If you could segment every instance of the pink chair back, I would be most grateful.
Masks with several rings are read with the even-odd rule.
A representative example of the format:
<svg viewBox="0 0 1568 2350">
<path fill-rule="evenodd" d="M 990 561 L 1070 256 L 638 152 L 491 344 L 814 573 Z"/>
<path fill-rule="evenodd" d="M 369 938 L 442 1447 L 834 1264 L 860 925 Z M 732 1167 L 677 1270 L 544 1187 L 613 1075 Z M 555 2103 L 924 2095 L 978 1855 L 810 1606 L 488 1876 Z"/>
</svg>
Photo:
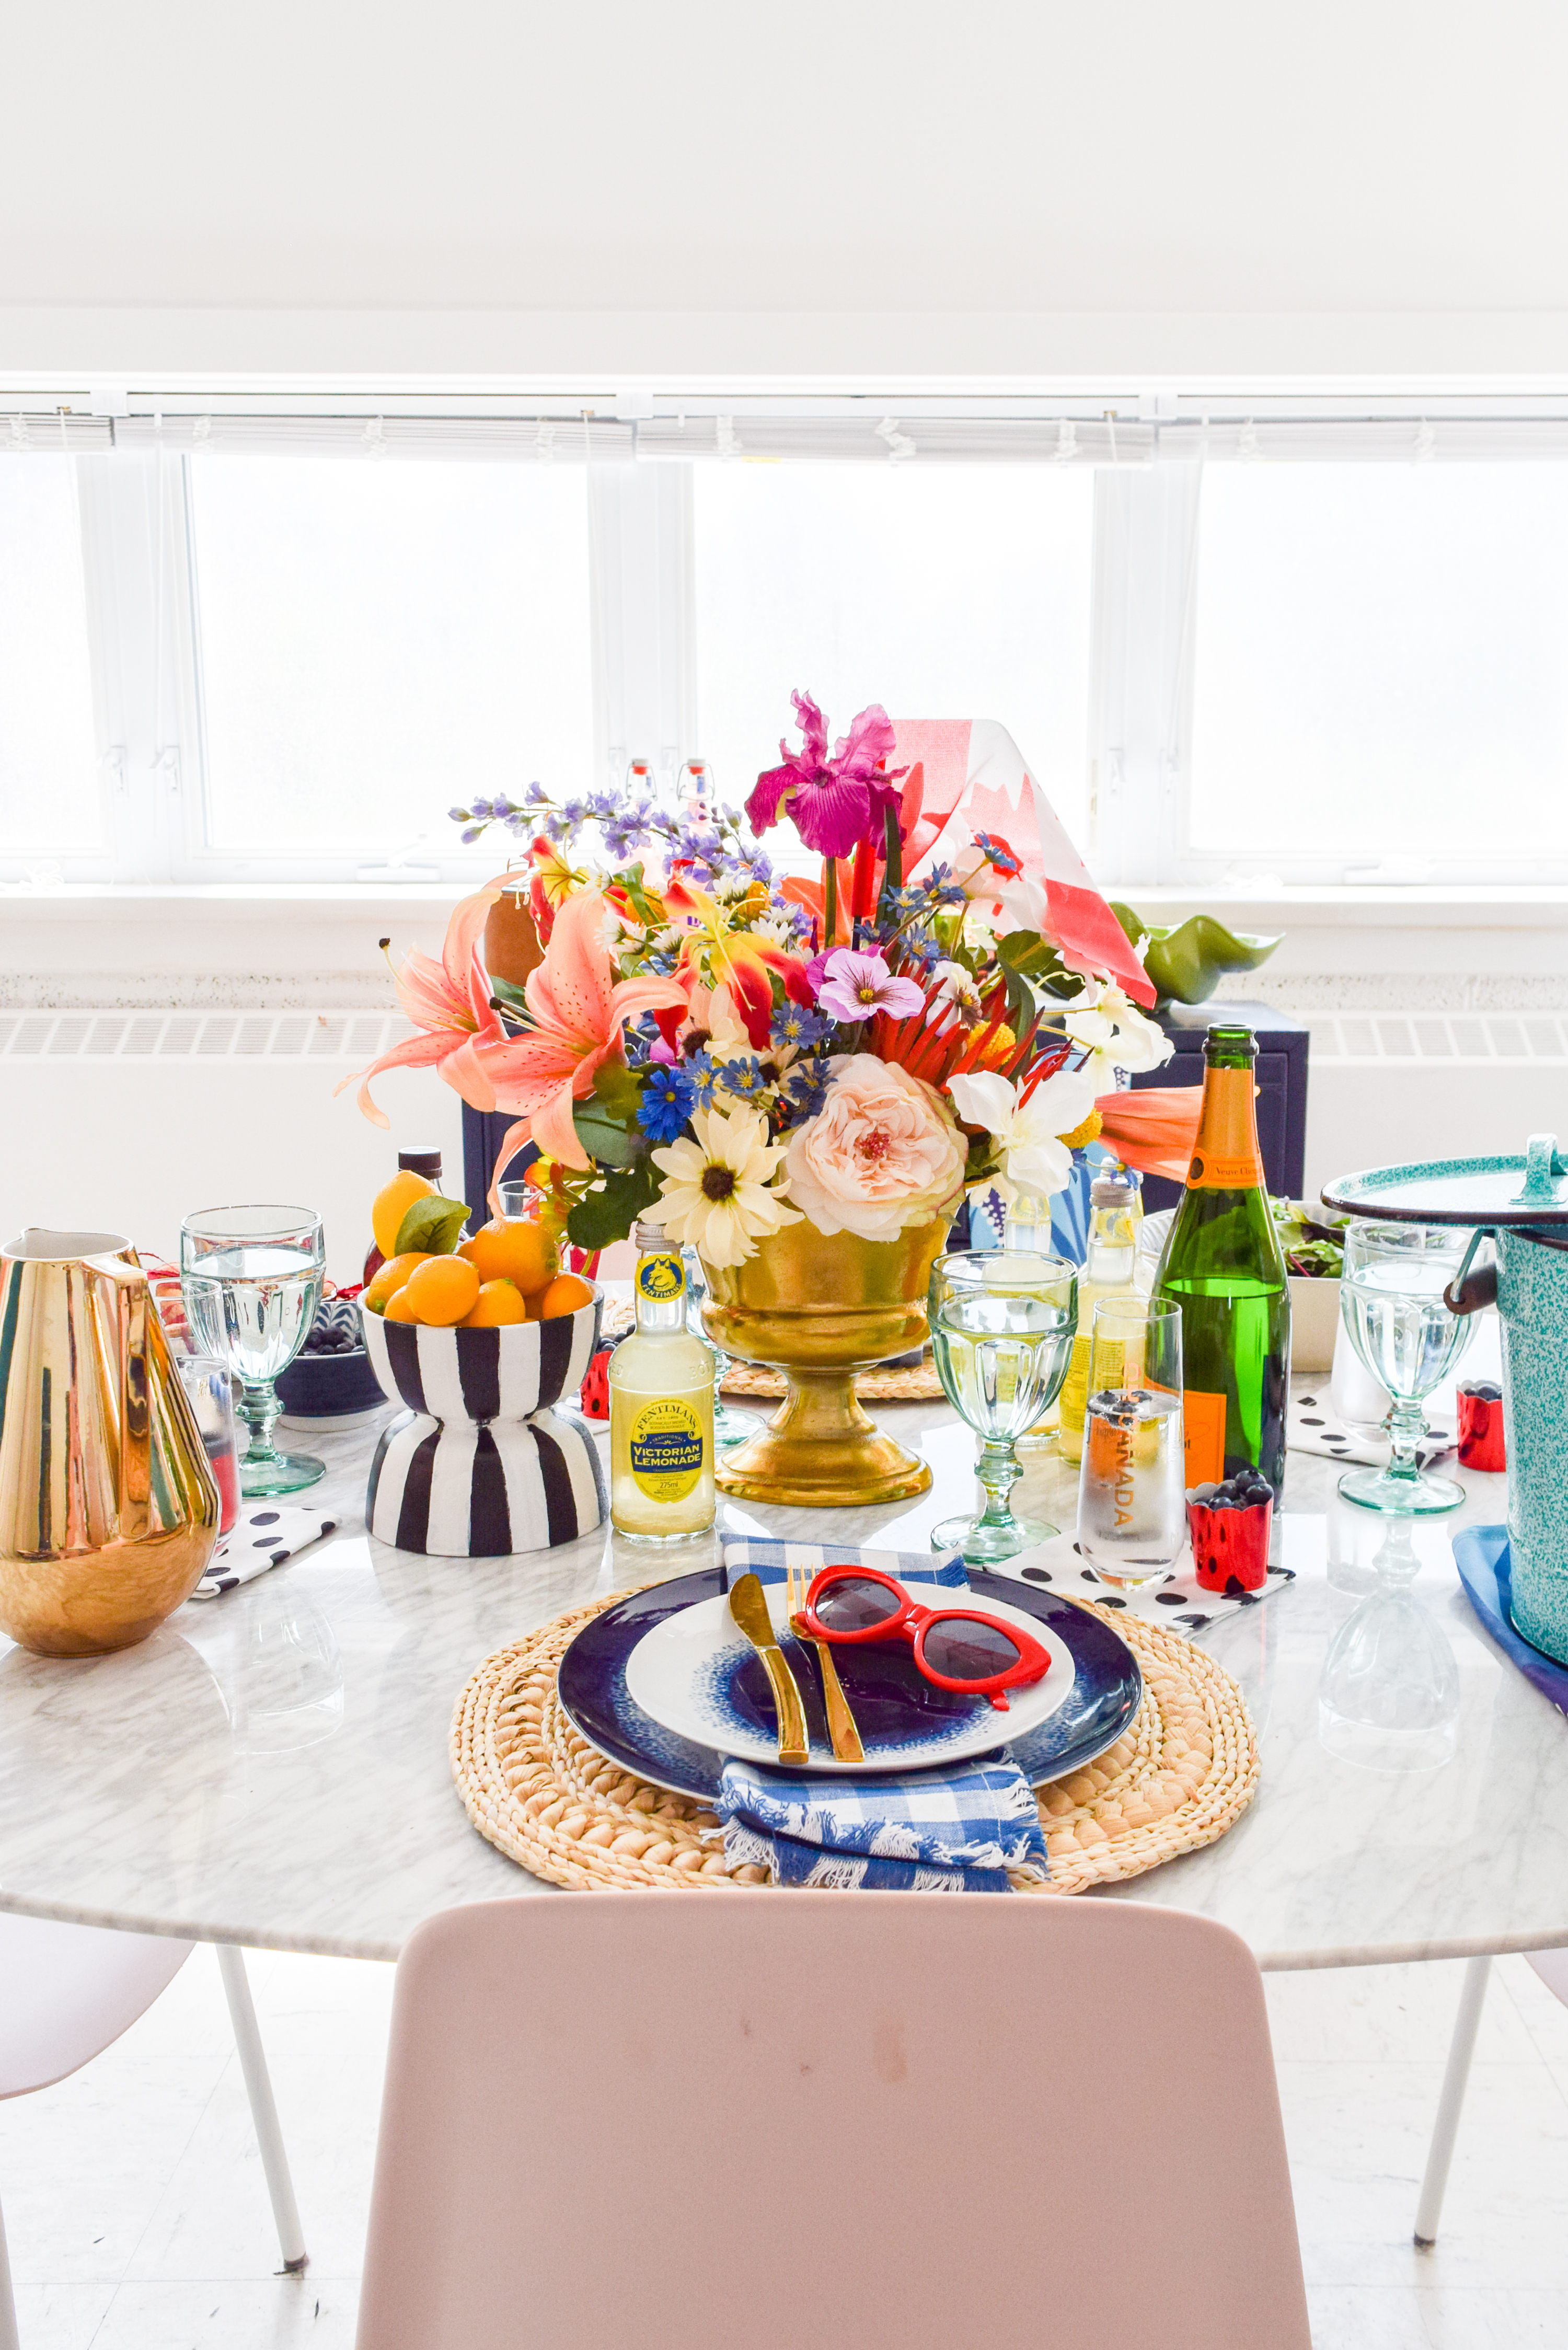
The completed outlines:
<svg viewBox="0 0 1568 2350">
<path fill-rule="evenodd" d="M 1128 1902 L 758 1891 L 515 1898 L 445 1912 L 416 1931 L 400 1960 L 358 2339 L 369 2350 L 838 2350 L 844 2345 L 928 2350 L 1156 2343 L 1170 2350 L 1310 2350 L 1303 2288 L 1261 1979 L 1247 1947 L 1228 1929 L 1192 1915 Z"/>
</svg>

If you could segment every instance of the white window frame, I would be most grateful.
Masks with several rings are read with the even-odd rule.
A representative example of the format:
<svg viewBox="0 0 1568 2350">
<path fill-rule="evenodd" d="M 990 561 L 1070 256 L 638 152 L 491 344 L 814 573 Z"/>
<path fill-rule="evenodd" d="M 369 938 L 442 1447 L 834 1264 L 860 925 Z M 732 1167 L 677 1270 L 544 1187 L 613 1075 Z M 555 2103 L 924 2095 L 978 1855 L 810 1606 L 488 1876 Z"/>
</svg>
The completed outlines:
<svg viewBox="0 0 1568 2350">
<path fill-rule="evenodd" d="M 1210 462 L 1303 462 L 1345 452 L 1384 457 L 1451 455 L 1568 455 L 1568 401 L 1544 415 L 1495 400 L 1488 415 L 1363 421 L 1367 403 L 1295 401 L 1291 415 L 1255 425 L 1239 400 L 1214 419 L 1168 397 L 1055 405 L 976 395 L 906 403 L 895 418 L 871 401 L 828 398 L 788 403 L 756 392 L 730 403 L 627 400 L 621 420 L 550 424 L 472 402 L 452 421 L 319 412 L 311 445 L 374 454 L 382 438 L 466 431 L 491 435 L 499 460 L 517 462 L 517 432 L 529 434 L 524 454 L 587 462 L 596 788 L 619 788 L 638 758 L 671 791 L 683 761 L 704 753 L 697 733 L 693 464 L 748 454 L 828 454 L 859 462 L 897 462 L 985 460 L 999 427 L 1025 432 L 1037 459 L 1096 463 L 1088 749 L 1089 837 L 1079 844 L 1106 889 L 1211 891 L 1239 879 L 1237 858 L 1189 846 L 1202 479 Z M 362 858 L 324 857 L 306 843 L 263 858 L 225 855 L 204 847 L 204 772 L 189 489 L 192 463 L 222 463 L 212 421 L 187 401 L 183 417 L 132 420 L 113 451 L 73 423 L 82 548 L 106 852 L 0 854 L 0 879 L 57 861 L 67 881 L 131 888 L 470 881 L 507 844 L 499 834 L 465 852 L 433 807 L 430 834 L 405 867 L 381 862 L 398 845 L 368 842 Z M 1482 840 L 1431 863 L 1434 885 L 1508 889 L 1568 880 L 1568 860 L 1488 855 Z M 1335 886 L 1369 856 L 1340 846 L 1329 853 L 1249 850 L 1291 887 Z M 276 419 L 235 398 L 220 423 L 233 446 L 284 446 Z M 739 802 L 751 779 L 720 775 L 721 796 Z"/>
</svg>

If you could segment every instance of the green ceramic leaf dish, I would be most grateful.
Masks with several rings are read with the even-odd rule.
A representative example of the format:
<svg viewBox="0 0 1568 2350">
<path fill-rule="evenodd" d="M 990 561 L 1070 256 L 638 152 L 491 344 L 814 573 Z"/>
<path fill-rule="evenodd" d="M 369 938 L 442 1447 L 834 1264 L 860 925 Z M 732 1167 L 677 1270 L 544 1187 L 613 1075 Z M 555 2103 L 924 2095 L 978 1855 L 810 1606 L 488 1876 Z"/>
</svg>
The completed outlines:
<svg viewBox="0 0 1568 2350">
<path fill-rule="evenodd" d="M 1172 928 L 1147 924 L 1127 904 L 1111 900 L 1111 910 L 1134 945 L 1146 935 L 1148 941 L 1143 960 L 1161 1008 L 1169 1002 L 1197 1003 L 1209 1000 L 1227 973 L 1254 971 L 1266 962 L 1281 942 L 1281 937 L 1233 932 L 1210 914 L 1197 914 Z"/>
</svg>

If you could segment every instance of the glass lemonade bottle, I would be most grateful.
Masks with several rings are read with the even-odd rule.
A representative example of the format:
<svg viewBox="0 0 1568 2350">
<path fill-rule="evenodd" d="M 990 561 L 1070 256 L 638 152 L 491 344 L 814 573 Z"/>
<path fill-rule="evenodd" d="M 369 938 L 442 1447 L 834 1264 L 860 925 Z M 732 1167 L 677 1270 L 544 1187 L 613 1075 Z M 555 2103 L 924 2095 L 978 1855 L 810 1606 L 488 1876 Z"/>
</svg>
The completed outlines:
<svg viewBox="0 0 1568 2350">
<path fill-rule="evenodd" d="M 1185 1191 L 1169 1231 L 1155 1282 L 1154 1296 L 1179 1304 L 1183 1323 L 1186 1486 L 1219 1482 L 1246 1463 L 1256 1467 L 1279 1492 L 1284 1465 L 1291 1309 L 1285 1266 L 1266 1193 L 1256 1132 L 1253 1034 L 1243 1026 L 1210 1026 L 1205 1045 L 1206 1070 L 1199 1130 Z"/>
<path fill-rule="evenodd" d="M 1078 1286 L 1078 1328 L 1058 1402 L 1061 1457 L 1076 1465 L 1082 1458 L 1095 1304 L 1105 1298 L 1137 1295 L 1135 1274 L 1137 1226 L 1134 1211 L 1138 1194 L 1135 1187 L 1119 1179 L 1099 1175 L 1091 1185 L 1091 1219 L 1085 1260 Z"/>
<path fill-rule="evenodd" d="M 618 1532 L 637 1542 L 653 1543 L 679 1541 L 706 1530 L 714 1522 L 714 1357 L 709 1347 L 686 1328 L 686 1279 L 681 1255 L 655 1223 L 639 1222 L 634 1232 L 639 1255 L 634 1283 L 638 1328 L 616 1348 L 610 1359 L 611 1523 Z"/>
</svg>

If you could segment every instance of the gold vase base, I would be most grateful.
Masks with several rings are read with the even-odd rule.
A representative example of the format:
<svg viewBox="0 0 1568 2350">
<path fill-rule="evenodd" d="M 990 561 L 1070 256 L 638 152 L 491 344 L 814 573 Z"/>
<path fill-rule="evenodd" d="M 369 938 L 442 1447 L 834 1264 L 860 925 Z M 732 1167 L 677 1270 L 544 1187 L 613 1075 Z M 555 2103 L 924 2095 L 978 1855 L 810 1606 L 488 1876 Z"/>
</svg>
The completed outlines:
<svg viewBox="0 0 1568 2350">
<path fill-rule="evenodd" d="M 852 1369 L 812 1373 L 789 1366 L 790 1388 L 776 1416 L 755 1435 L 721 1457 L 715 1468 L 715 1485 L 728 1496 L 784 1507 L 867 1507 L 912 1498 L 930 1489 L 933 1474 L 924 1460 L 877 1429 L 855 1398 Z"/>
</svg>

